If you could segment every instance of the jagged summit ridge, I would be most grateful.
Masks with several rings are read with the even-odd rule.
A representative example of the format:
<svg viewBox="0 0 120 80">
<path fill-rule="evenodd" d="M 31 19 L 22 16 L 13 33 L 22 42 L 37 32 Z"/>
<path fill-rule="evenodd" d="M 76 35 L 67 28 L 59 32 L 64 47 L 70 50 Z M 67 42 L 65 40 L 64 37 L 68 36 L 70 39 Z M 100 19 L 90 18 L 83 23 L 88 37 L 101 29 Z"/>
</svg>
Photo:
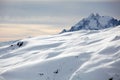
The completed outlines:
<svg viewBox="0 0 120 80">
<path fill-rule="evenodd" d="M 88 17 L 83 19 L 73 26 L 68 30 L 64 29 L 63 30 L 61 33 L 74 31 L 83 30 L 98 30 L 107 28 L 114 27 L 120 25 L 120 20 L 118 20 L 112 17 L 108 16 L 100 16 L 98 13 L 94 14 L 93 13 L 88 16 Z"/>
</svg>

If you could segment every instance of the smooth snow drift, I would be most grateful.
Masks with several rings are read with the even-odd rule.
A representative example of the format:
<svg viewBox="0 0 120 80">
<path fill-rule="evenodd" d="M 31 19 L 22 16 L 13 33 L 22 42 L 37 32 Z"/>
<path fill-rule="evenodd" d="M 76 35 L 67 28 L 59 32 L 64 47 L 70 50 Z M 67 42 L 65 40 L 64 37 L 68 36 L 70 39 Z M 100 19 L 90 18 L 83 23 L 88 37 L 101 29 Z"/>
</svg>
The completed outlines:
<svg viewBox="0 0 120 80">
<path fill-rule="evenodd" d="M 93 31 L 87 30 L 88 31 L 84 30 L 74 32 L 70 32 L 56 35 L 52 35 L 44 37 L 27 38 L 22 40 L 8 42 L 0 43 L 0 80 L 120 80 L 120 26 L 118 26 L 114 28 L 109 28 L 102 30 L 91 30 Z"/>
</svg>

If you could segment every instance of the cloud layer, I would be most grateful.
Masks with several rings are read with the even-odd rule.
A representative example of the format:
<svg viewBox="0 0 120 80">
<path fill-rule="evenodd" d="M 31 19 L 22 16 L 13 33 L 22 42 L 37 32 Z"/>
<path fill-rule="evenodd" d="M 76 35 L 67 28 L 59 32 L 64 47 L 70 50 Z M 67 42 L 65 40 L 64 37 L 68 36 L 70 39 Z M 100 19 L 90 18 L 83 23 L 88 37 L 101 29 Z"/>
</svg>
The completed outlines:
<svg viewBox="0 0 120 80">
<path fill-rule="evenodd" d="M 117 2 L 112 0 L 110 0 L 114 2 L 108 2 L 94 2 L 94 0 L 90 0 L 91 2 L 74 1 L 70 2 L 72 1 L 66 2 L 68 1 L 63 1 L 59 2 L 59 0 L 58 1 L 50 1 L 52 2 L 45 0 L 47 1 L 42 2 L 41 0 L 37 2 L 36 1 L 32 2 L 34 0 L 29 1 L 29 2 L 25 2 L 26 0 L 20 0 L 20 1 L 24 1 L 22 2 L 18 2 L 19 0 L 14 0 L 10 0 L 11 2 L 12 3 L 7 3 L 10 1 L 6 0 L 5 1 L 7 2 L 0 3 L 0 12 L 1 10 L 0 17 L 0 22 L 12 22 L 17 23 L 15 22 L 20 22 L 20 23 L 25 21 L 26 23 L 30 22 L 29 23 L 33 22 L 46 24 L 50 23 L 58 24 L 62 23 L 63 24 L 69 24 L 71 23 L 66 21 L 75 18 L 80 19 L 87 16 L 91 13 L 100 13 L 102 15 L 109 15 L 118 18 L 120 18 L 119 16 L 120 12 L 119 8 L 120 6 L 120 2 Z M 17 3 L 14 3 L 15 2 Z M 24 21 L 21 21 L 22 20 Z"/>
<path fill-rule="evenodd" d="M 58 27 L 54 27 L 49 25 L 43 25 L 29 24 L 0 24 L 0 41 L 6 41 L 20 39 L 26 37 L 30 37 L 43 35 L 54 34 L 60 31 L 62 28 Z"/>
</svg>

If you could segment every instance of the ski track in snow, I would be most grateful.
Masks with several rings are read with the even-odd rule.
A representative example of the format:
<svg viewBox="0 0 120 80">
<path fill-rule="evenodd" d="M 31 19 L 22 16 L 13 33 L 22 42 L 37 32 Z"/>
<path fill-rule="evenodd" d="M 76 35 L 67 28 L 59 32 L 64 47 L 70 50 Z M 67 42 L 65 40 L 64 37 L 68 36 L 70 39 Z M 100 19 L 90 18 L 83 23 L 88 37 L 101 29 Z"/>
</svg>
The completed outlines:
<svg viewBox="0 0 120 80">
<path fill-rule="evenodd" d="M 27 38 L 22 40 L 13 41 L 0 43 L 0 80 L 108 80 L 113 77 L 113 80 L 120 80 L 120 26 L 118 26 L 119 27 L 105 29 L 103 30 L 97 30 L 99 31 L 94 30 L 90 31 L 91 30 L 83 30 L 79 31 L 71 32 L 55 35 L 51 35 L 44 37 Z"/>
</svg>

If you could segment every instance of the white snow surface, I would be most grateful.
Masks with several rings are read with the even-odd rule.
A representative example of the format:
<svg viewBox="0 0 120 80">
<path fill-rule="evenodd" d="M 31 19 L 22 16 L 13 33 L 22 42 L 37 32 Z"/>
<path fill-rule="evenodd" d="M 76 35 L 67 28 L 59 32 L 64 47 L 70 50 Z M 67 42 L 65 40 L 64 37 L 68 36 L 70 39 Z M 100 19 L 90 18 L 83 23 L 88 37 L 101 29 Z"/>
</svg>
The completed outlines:
<svg viewBox="0 0 120 80">
<path fill-rule="evenodd" d="M 120 80 L 120 26 L 118 26 L 114 28 L 110 28 L 102 30 L 83 30 L 54 35 L 44 36 L 43 37 L 27 38 L 22 40 L 14 41 L 9 43 L 9 42 L 0 43 L 0 80 L 111 80 L 110 77 L 113 80 Z M 19 42 L 23 42 L 23 45 L 19 47 L 17 44 Z"/>
</svg>

